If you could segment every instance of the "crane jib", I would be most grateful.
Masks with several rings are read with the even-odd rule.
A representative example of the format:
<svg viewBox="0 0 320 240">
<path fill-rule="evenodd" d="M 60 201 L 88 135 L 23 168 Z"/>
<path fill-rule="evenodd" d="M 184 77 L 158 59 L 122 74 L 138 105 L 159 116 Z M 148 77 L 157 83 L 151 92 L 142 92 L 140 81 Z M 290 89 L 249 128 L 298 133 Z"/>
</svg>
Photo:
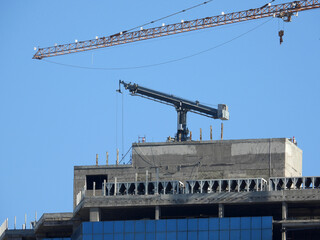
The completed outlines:
<svg viewBox="0 0 320 240">
<path fill-rule="evenodd" d="M 151 100 L 155 101 L 169 105 L 174 106 L 177 112 L 177 130 L 176 139 L 182 141 L 186 141 L 189 133 L 187 126 L 187 113 L 188 111 L 216 119 L 227 120 L 229 119 L 229 114 L 227 105 L 223 104 L 218 104 L 218 109 L 207 106 L 199 103 L 199 101 L 192 101 L 188 100 L 169 94 L 164 93 L 137 85 L 137 84 L 126 83 L 123 81 L 119 81 L 119 85 L 123 84 L 124 87 L 134 95 L 136 95 L 147 98 Z M 121 92 L 120 88 L 118 92 Z"/>
<path fill-rule="evenodd" d="M 224 14 L 216 16 L 187 21 L 182 21 L 178 23 L 136 31 L 128 32 L 124 31 L 110 36 L 72 43 L 37 49 L 37 52 L 34 54 L 33 59 L 39 59 L 56 56 L 79 52 L 114 46 L 118 45 L 165 36 L 202 29 L 251 20 L 269 17 L 276 17 L 281 18 L 285 21 L 290 21 L 292 15 L 296 12 L 320 8 L 320 0 L 304 0 L 300 1 L 295 1 L 271 6 L 267 5 L 263 6 L 263 7 L 236 12 Z"/>
</svg>

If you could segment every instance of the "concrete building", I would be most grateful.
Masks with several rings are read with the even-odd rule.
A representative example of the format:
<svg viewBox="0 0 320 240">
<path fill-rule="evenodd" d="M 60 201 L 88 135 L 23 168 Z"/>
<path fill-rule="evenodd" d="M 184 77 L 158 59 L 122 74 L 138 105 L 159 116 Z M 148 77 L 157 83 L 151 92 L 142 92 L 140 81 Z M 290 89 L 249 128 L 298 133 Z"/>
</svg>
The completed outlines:
<svg viewBox="0 0 320 240">
<path fill-rule="evenodd" d="M 7 230 L 6 220 L 0 229 L 0 240 L 45 239 L 99 240 L 116 239 L 164 239 L 168 240 L 181 239 L 291 239 L 317 239 L 320 232 L 320 177 L 302 177 L 302 152 L 291 140 L 284 138 L 264 139 L 146 143 L 133 143 L 132 148 L 132 160 L 130 164 L 74 166 L 74 186 L 73 201 L 74 209 L 72 213 L 44 214 L 31 230 Z"/>
</svg>

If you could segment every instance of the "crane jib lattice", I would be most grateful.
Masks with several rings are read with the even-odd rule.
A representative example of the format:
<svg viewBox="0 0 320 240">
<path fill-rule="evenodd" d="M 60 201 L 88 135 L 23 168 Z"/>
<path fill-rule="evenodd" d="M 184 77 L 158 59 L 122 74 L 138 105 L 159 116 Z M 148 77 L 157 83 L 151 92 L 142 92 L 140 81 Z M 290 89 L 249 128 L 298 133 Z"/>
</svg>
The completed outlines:
<svg viewBox="0 0 320 240">
<path fill-rule="evenodd" d="M 271 6 L 267 5 L 263 6 L 263 7 L 236 12 L 210 17 L 203 18 L 189 21 L 182 21 L 179 23 L 172 24 L 146 29 L 142 29 L 138 31 L 127 32 L 125 31 L 110 36 L 72 43 L 43 48 L 39 48 L 33 57 L 33 59 L 40 59 L 48 57 L 56 56 L 102 48 L 128 43 L 171 35 L 186 32 L 213 27 L 246 21 L 255 19 L 259 19 L 269 17 L 279 17 L 289 21 L 293 13 L 318 8 L 320 7 L 320 0 L 307 0 L 305 1 L 297 1 L 281 4 Z"/>
</svg>

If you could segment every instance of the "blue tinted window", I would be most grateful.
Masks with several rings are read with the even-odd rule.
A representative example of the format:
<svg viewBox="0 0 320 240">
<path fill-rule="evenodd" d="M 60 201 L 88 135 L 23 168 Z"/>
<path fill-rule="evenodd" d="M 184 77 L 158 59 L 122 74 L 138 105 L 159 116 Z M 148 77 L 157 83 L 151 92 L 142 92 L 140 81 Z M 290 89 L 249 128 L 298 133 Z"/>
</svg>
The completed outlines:
<svg viewBox="0 0 320 240">
<path fill-rule="evenodd" d="M 157 233 L 156 234 L 156 239 L 159 240 L 166 240 L 166 233 L 164 232 L 159 232 Z"/>
<path fill-rule="evenodd" d="M 272 240 L 272 229 L 263 229 L 262 232 L 262 240 Z"/>
<path fill-rule="evenodd" d="M 208 240 L 209 234 L 209 232 L 207 231 L 199 231 L 198 234 L 198 239 L 201 240 Z"/>
<path fill-rule="evenodd" d="M 103 240 L 103 235 L 101 234 L 93 234 L 93 240 Z"/>
<path fill-rule="evenodd" d="M 188 219 L 188 231 L 197 231 L 198 229 L 198 219 Z"/>
<path fill-rule="evenodd" d="M 145 221 L 143 220 L 138 220 L 140 221 L 136 221 L 135 226 L 135 232 L 145 232 Z"/>
<path fill-rule="evenodd" d="M 178 231 L 187 231 L 187 219 L 178 219 L 177 222 L 178 227 Z"/>
<path fill-rule="evenodd" d="M 241 230 L 241 239 L 250 240 L 251 238 L 251 231 L 249 230 Z M 253 240 L 255 240 L 254 238 Z"/>
<path fill-rule="evenodd" d="M 230 219 L 228 218 L 220 218 L 220 230 L 229 230 L 229 225 Z"/>
<path fill-rule="evenodd" d="M 261 240 L 262 239 L 261 234 L 261 229 L 257 230 L 259 229 L 254 229 L 251 231 L 251 235 L 252 239 L 257 240 Z"/>
<path fill-rule="evenodd" d="M 251 218 L 249 217 L 245 217 L 241 218 L 241 229 L 251 229 Z"/>
<path fill-rule="evenodd" d="M 83 238 L 81 239 L 86 240 L 92 240 L 92 235 L 83 235 Z"/>
<path fill-rule="evenodd" d="M 83 222 L 82 227 L 83 225 L 82 230 L 83 228 L 83 234 L 92 234 L 92 223 L 90 222 Z"/>
<path fill-rule="evenodd" d="M 125 233 L 125 240 L 134 240 L 134 233 Z"/>
<path fill-rule="evenodd" d="M 156 223 L 156 231 L 159 232 L 165 232 L 166 230 L 166 220 L 157 220 Z"/>
<path fill-rule="evenodd" d="M 114 240 L 124 240 L 124 234 L 122 233 L 118 233 L 114 234 Z"/>
<path fill-rule="evenodd" d="M 229 240 L 229 231 L 220 231 L 220 240 Z"/>
<path fill-rule="evenodd" d="M 177 232 L 177 239 L 180 240 L 186 240 L 187 238 L 187 232 Z"/>
<path fill-rule="evenodd" d="M 209 230 L 219 230 L 220 228 L 219 219 L 217 218 L 210 218 L 209 221 Z"/>
<path fill-rule="evenodd" d="M 209 227 L 209 220 L 207 219 L 199 219 L 198 222 L 199 231 L 208 231 Z"/>
<path fill-rule="evenodd" d="M 125 232 L 128 233 L 132 233 L 134 232 L 135 222 L 136 221 L 125 221 Z"/>
<path fill-rule="evenodd" d="M 217 231 L 209 231 L 209 240 L 219 240 L 219 233 L 221 232 Z"/>
<path fill-rule="evenodd" d="M 93 225 L 93 233 L 98 233 L 102 234 L 103 232 L 103 222 L 94 222 Z"/>
<path fill-rule="evenodd" d="M 135 233 L 135 240 L 145 240 L 145 233 Z"/>
<path fill-rule="evenodd" d="M 230 229 L 240 230 L 241 229 L 240 226 L 240 218 L 230 218 Z"/>
<path fill-rule="evenodd" d="M 190 232 L 188 230 L 188 239 L 197 240 L 198 239 L 197 236 L 197 232 L 196 231 Z"/>
<path fill-rule="evenodd" d="M 146 240 L 155 240 L 156 238 L 156 237 L 155 233 L 146 233 Z"/>
<path fill-rule="evenodd" d="M 123 233 L 124 231 L 124 221 L 115 221 L 114 224 L 114 232 L 117 233 Z"/>
<path fill-rule="evenodd" d="M 113 234 L 104 234 L 104 240 L 113 240 Z"/>
<path fill-rule="evenodd" d="M 177 220 L 175 219 L 169 219 L 171 220 L 167 220 L 167 229 L 168 233 L 170 231 L 176 231 L 177 229 Z"/>
<path fill-rule="evenodd" d="M 262 217 L 262 226 L 263 230 L 265 228 L 272 228 L 272 217 Z"/>
<path fill-rule="evenodd" d="M 177 233 L 175 232 L 167 232 L 167 240 L 176 240 L 177 237 L 176 236 Z"/>
<path fill-rule="evenodd" d="M 114 222 L 112 221 L 108 221 L 110 222 L 103 222 L 104 226 L 104 233 L 113 233 L 114 229 Z"/>
<path fill-rule="evenodd" d="M 155 232 L 155 227 L 156 221 L 154 220 L 147 220 L 146 223 L 146 232 Z"/>
<path fill-rule="evenodd" d="M 261 229 L 262 225 L 261 217 L 253 217 L 252 220 L 252 229 Z"/>
<path fill-rule="evenodd" d="M 230 239 L 233 240 L 240 240 L 241 238 L 240 230 L 230 230 Z"/>
</svg>

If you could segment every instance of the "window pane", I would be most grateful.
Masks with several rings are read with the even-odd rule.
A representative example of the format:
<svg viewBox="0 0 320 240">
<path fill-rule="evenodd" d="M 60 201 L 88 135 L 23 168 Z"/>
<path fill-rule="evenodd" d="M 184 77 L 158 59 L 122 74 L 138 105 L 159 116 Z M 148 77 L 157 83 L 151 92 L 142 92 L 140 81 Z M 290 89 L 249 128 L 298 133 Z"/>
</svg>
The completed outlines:
<svg viewBox="0 0 320 240">
<path fill-rule="evenodd" d="M 262 225 L 261 217 L 252 217 L 252 229 L 261 229 Z"/>
<path fill-rule="evenodd" d="M 175 219 L 169 219 L 171 220 L 167 220 L 167 232 L 172 231 L 176 231 L 177 227 L 177 220 Z"/>
<path fill-rule="evenodd" d="M 245 217 L 241 218 L 241 229 L 251 229 L 251 218 L 249 217 Z"/>
<path fill-rule="evenodd" d="M 93 233 L 98 233 L 102 234 L 103 232 L 103 222 L 95 222 L 91 225 L 93 225 Z"/>
<path fill-rule="evenodd" d="M 103 222 L 104 226 L 104 233 L 113 233 L 114 231 L 114 222 L 112 221 L 108 221 L 110 222 Z"/>
<path fill-rule="evenodd" d="M 187 231 L 187 219 L 178 219 L 177 222 L 178 227 L 178 231 Z"/>
<path fill-rule="evenodd" d="M 217 218 L 210 218 L 209 221 L 209 230 L 219 230 L 220 228 L 219 219 Z"/>
<path fill-rule="evenodd" d="M 229 230 L 229 220 L 231 219 L 227 218 L 221 218 L 220 221 L 220 230 Z"/>
<path fill-rule="evenodd" d="M 186 240 L 187 238 L 187 232 L 178 232 L 177 235 L 177 239 L 180 240 Z"/>
<path fill-rule="evenodd" d="M 92 234 L 92 223 L 90 222 L 83 222 L 82 227 L 83 225 L 82 230 L 83 228 L 83 234 Z"/>
<path fill-rule="evenodd" d="M 123 233 L 124 231 L 124 221 L 115 221 L 114 224 L 114 232 L 117 233 Z"/>
<path fill-rule="evenodd" d="M 207 231 L 199 231 L 198 234 L 198 239 L 201 240 L 208 240 L 209 236 L 209 232 Z"/>
<path fill-rule="evenodd" d="M 146 232 L 152 232 L 150 233 L 155 232 L 155 228 L 156 222 L 155 220 L 147 220 L 146 223 Z"/>
<path fill-rule="evenodd" d="M 262 217 L 262 226 L 263 230 L 264 228 L 268 228 L 272 229 L 272 217 Z"/>
<path fill-rule="evenodd" d="M 209 220 L 207 219 L 199 219 L 198 221 L 199 231 L 208 231 L 209 229 Z"/>
<path fill-rule="evenodd" d="M 197 231 L 198 229 L 198 219 L 188 219 L 188 231 Z"/>
<path fill-rule="evenodd" d="M 135 224 L 135 232 L 141 232 L 145 233 L 145 221 L 143 220 L 138 220 L 140 221 L 136 221 Z"/>
<path fill-rule="evenodd" d="M 156 231 L 159 232 L 165 232 L 166 230 L 166 220 L 157 220 L 156 223 Z"/>
<path fill-rule="evenodd" d="M 230 229 L 240 230 L 241 229 L 240 226 L 240 218 L 230 218 Z"/>
</svg>

